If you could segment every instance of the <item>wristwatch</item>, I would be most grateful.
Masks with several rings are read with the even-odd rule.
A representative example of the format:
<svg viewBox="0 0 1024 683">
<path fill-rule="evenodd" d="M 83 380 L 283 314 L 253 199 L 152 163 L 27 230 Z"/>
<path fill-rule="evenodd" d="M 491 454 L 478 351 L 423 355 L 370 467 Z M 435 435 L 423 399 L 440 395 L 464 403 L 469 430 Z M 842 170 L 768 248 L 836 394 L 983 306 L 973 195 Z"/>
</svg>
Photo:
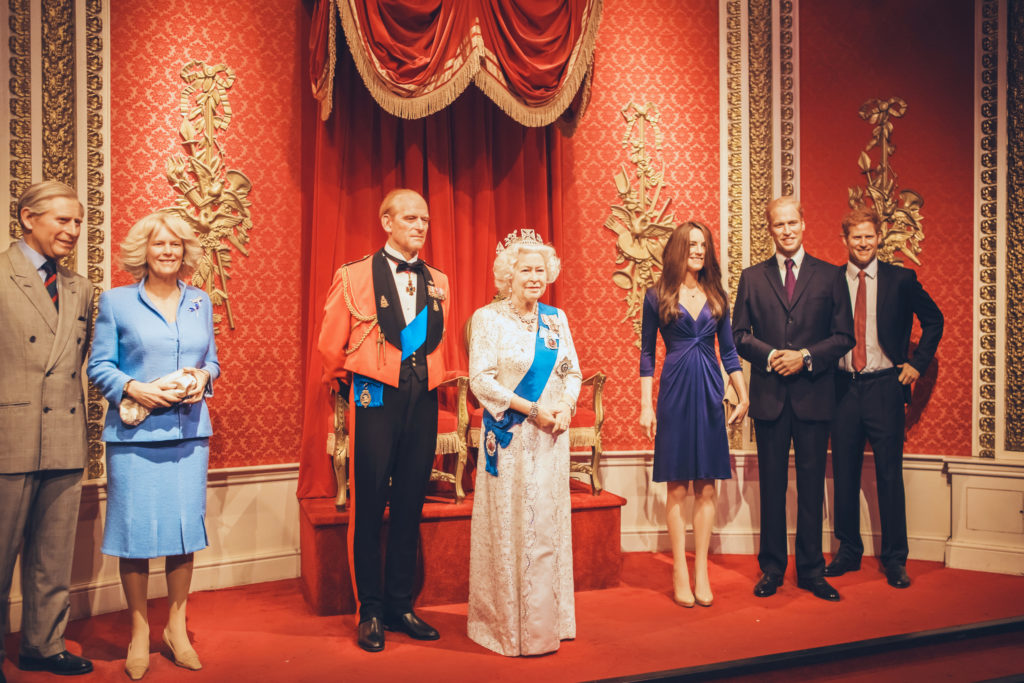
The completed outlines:
<svg viewBox="0 0 1024 683">
<path fill-rule="evenodd" d="M 804 366 L 807 371 L 810 372 L 812 371 L 812 359 L 811 355 L 808 350 L 805 348 L 800 350 L 801 352 Z"/>
<path fill-rule="evenodd" d="M 531 404 L 527 419 L 532 421 L 536 419 L 539 413 L 539 407 L 537 402 L 531 403 Z"/>
</svg>

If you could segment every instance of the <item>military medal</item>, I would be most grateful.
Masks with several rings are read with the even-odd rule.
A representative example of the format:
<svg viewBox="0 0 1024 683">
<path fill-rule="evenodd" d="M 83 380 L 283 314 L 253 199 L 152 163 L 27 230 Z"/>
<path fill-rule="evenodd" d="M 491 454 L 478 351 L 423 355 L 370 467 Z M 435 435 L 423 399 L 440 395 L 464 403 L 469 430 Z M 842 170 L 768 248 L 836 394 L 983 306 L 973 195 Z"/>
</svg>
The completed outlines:
<svg viewBox="0 0 1024 683">
<path fill-rule="evenodd" d="M 372 398 L 367 385 L 364 384 L 361 391 L 359 399 L 361 406 L 365 408 L 371 403 Z"/>
<path fill-rule="evenodd" d="M 381 295 L 380 302 L 380 308 L 385 308 L 389 307 L 389 305 L 384 295 Z"/>
<path fill-rule="evenodd" d="M 409 278 L 405 290 L 409 296 L 414 295 L 416 291 L 416 287 L 413 279 L 413 275 L 411 271 L 409 273 Z"/>
</svg>

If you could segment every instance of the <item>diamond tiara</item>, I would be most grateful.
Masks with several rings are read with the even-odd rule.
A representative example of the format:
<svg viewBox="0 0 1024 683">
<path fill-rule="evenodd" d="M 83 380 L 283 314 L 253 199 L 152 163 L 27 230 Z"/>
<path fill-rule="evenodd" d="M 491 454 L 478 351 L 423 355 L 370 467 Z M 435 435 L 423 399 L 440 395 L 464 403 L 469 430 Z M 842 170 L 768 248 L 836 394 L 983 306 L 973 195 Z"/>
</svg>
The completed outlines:
<svg viewBox="0 0 1024 683">
<path fill-rule="evenodd" d="M 507 235 L 503 242 L 499 242 L 496 246 L 496 254 L 499 254 L 512 245 L 516 243 L 528 243 L 532 244 L 543 245 L 543 240 L 536 234 L 535 230 L 524 228 L 520 230 L 514 230 Z"/>
</svg>

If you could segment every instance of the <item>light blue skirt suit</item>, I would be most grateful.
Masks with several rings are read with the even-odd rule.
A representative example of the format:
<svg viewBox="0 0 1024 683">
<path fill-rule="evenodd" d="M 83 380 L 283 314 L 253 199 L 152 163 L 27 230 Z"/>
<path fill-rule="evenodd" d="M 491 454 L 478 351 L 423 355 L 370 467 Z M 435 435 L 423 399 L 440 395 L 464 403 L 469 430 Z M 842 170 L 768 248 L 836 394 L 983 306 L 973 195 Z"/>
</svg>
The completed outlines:
<svg viewBox="0 0 1024 683">
<path fill-rule="evenodd" d="M 143 282 L 115 288 L 101 294 L 87 374 L 104 395 L 109 404 L 102 436 L 107 445 L 108 501 L 102 553 L 124 558 L 148 558 L 188 554 L 208 546 L 205 523 L 208 442 L 213 430 L 205 398 L 212 395 L 212 384 L 220 373 L 214 336 L 211 301 L 205 292 L 179 281 L 182 292 L 175 322 L 169 323 L 147 297 Z M 150 382 L 183 367 L 195 367 L 211 374 L 203 400 L 193 404 L 178 403 L 166 408 L 156 408 L 136 427 L 122 423 L 118 410 L 125 384 L 130 380 Z"/>
</svg>

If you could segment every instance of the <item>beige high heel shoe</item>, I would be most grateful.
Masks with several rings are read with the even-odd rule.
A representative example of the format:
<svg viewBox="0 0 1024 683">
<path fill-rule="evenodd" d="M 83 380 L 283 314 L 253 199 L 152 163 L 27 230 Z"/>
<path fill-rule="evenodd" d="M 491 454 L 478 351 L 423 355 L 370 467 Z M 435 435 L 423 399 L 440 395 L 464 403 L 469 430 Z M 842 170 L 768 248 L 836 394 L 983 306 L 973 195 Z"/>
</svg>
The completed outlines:
<svg viewBox="0 0 1024 683">
<path fill-rule="evenodd" d="M 177 651 L 174 647 L 170 639 L 167 629 L 163 630 L 163 641 L 170 650 L 175 664 L 180 667 L 192 670 L 200 670 L 202 665 L 195 650 L 190 645 L 187 650 Z"/>
<path fill-rule="evenodd" d="M 134 640 L 129 645 L 127 652 L 124 668 L 126 673 L 131 680 L 137 681 L 143 678 L 148 670 L 150 659 L 150 653 L 148 647 L 138 647 L 133 649 Z"/>
</svg>

